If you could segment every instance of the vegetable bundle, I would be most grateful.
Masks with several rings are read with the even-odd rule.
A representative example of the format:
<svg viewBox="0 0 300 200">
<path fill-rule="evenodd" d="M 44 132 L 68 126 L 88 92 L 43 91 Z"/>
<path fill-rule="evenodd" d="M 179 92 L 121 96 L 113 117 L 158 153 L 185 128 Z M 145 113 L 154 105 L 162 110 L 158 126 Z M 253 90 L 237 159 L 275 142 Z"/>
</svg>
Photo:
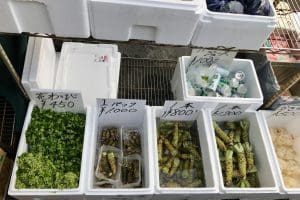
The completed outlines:
<svg viewBox="0 0 300 200">
<path fill-rule="evenodd" d="M 252 187 L 259 187 L 259 181 L 257 175 L 257 169 L 255 165 L 255 160 L 254 156 L 253 149 L 249 142 L 249 132 L 250 122 L 246 120 L 242 120 L 238 122 L 224 122 L 223 124 L 224 130 L 220 127 L 218 123 L 214 121 L 213 124 L 216 136 L 216 141 L 219 152 L 219 156 L 220 158 L 224 183 L 226 187 L 239 187 L 243 188 Z"/>
<path fill-rule="evenodd" d="M 17 162 L 18 166 L 16 188 L 20 189 L 27 188 L 37 188 L 41 189 L 60 188 L 74 188 L 78 187 L 80 173 L 81 157 L 83 145 L 85 122 L 85 115 L 68 112 L 57 113 L 50 110 L 45 110 L 35 107 L 33 108 L 31 121 L 26 132 L 26 139 L 28 146 L 28 152 L 23 154 L 19 157 Z"/>
<path fill-rule="evenodd" d="M 203 170 L 201 152 L 198 140 L 197 133 L 196 125 L 192 123 L 188 122 L 177 122 L 165 121 L 160 123 L 158 132 L 159 134 L 157 142 L 158 148 L 158 158 L 160 173 L 160 185 L 163 187 L 205 187 L 204 178 L 204 174 Z"/>
</svg>

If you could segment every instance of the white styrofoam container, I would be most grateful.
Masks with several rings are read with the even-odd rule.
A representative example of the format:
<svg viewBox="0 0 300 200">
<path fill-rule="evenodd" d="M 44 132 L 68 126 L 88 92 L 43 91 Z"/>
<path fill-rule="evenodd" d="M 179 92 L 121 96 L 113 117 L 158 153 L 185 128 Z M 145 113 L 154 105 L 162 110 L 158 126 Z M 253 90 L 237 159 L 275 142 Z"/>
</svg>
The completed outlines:
<svg viewBox="0 0 300 200">
<path fill-rule="evenodd" d="M 56 36 L 71 37 L 90 37 L 90 32 L 88 15 L 87 0 L 0 0 L 2 5 L 7 6 L 3 8 L 4 13 L 0 12 L 8 21 L 0 24 L 9 32 L 21 32 L 42 33 L 55 34 Z M 17 30 L 15 30 L 15 24 L 12 22 L 16 22 Z M 6 25 L 10 25 L 7 29 Z M 0 17 L 0 23 L 2 20 Z"/>
<path fill-rule="evenodd" d="M 153 134 L 153 144 L 154 148 L 153 155 L 154 153 L 155 186 L 155 194 L 154 199 L 177 199 L 175 200 L 182 199 L 200 199 L 200 198 L 209 200 L 217 198 L 219 190 L 218 189 L 218 184 L 216 176 L 216 173 L 214 165 L 214 158 L 212 153 L 213 149 L 211 147 L 209 139 L 209 135 L 205 126 L 206 122 L 206 117 L 204 111 L 201 111 L 197 119 L 197 125 L 200 143 L 202 158 L 203 166 L 205 175 L 205 179 L 206 187 L 192 188 L 166 188 L 160 187 L 159 178 L 159 174 L 157 142 L 157 129 L 156 120 L 161 116 L 162 112 L 162 107 L 152 107 L 152 112 Z"/>
<path fill-rule="evenodd" d="M 54 86 L 56 70 L 57 70 L 56 59 L 56 54 L 53 42 L 51 38 L 36 38 L 35 46 L 34 50 L 31 64 L 31 68 L 29 76 L 29 81 L 32 85 L 33 88 L 35 88 L 52 89 Z"/>
<path fill-rule="evenodd" d="M 289 133 L 297 134 L 298 137 L 300 133 L 299 129 L 300 125 L 300 118 L 296 116 L 276 116 L 272 115 L 274 111 L 262 111 L 264 110 L 260 111 L 259 112 L 261 119 L 263 125 L 264 123 L 264 129 L 265 133 L 264 135 L 268 144 L 269 151 L 272 156 L 273 160 L 273 164 L 277 177 L 277 181 L 279 184 L 280 190 L 282 194 L 286 194 L 290 200 L 296 200 L 300 199 L 300 188 L 290 188 L 286 187 L 283 178 L 281 171 L 280 166 L 272 140 L 270 133 L 269 128 L 286 128 Z M 300 152 L 295 152 L 299 154 Z"/>
<path fill-rule="evenodd" d="M 244 59 L 234 59 L 230 66 L 221 66 L 230 71 L 244 71 L 246 75 L 245 83 L 248 88 L 248 90 L 246 98 L 241 98 L 219 97 L 197 96 L 192 96 L 188 94 L 187 84 L 186 79 L 186 67 L 189 62 L 190 56 L 184 56 L 179 58 L 174 74 L 171 81 L 171 88 L 175 98 L 178 100 L 191 101 L 199 101 L 203 102 L 203 107 L 208 108 L 214 108 L 221 103 L 234 105 L 235 104 L 249 106 L 248 109 L 256 110 L 258 108 L 263 104 L 263 96 L 257 76 L 254 65 L 252 60 Z"/>
<path fill-rule="evenodd" d="M 271 33 L 275 29 L 276 23 L 276 12 L 272 3 L 268 0 L 267 0 L 271 5 L 271 10 L 270 16 L 247 15 L 243 14 L 235 14 L 229 13 L 215 12 L 208 10 L 206 2 L 204 5 L 204 10 L 201 15 L 199 19 L 199 23 L 191 41 L 191 44 L 195 46 L 208 47 L 220 47 L 220 46 L 229 48 L 234 47 L 237 49 L 259 50 L 262 46 Z"/>
<path fill-rule="evenodd" d="M 131 39 L 151 40 L 157 43 L 167 44 L 188 45 L 190 42 L 199 20 L 203 1 L 199 0 L 192 0 L 188 1 L 178 0 L 99 0 L 88 0 L 91 29 L 91 33 L 93 37 L 99 39 L 114 40 L 127 41 Z"/>
<path fill-rule="evenodd" d="M 1 24 L 0 28 L 0 32 L 13 33 L 19 33 L 21 32 L 18 25 L 16 20 L 14 16 L 14 13 L 9 2 L 1 0 L 0 3 L 0 24 Z"/>
<path fill-rule="evenodd" d="M 152 130 L 151 123 L 151 111 L 149 106 L 145 106 L 145 112 L 141 112 L 141 116 L 137 118 L 123 118 L 119 117 L 114 120 L 99 120 L 98 117 L 97 112 L 94 112 L 93 125 L 93 129 L 88 137 L 90 138 L 89 145 L 89 153 L 87 163 L 86 171 L 87 173 L 85 183 L 85 198 L 89 200 L 90 199 L 142 199 L 152 199 L 154 187 L 153 168 Z M 100 128 L 109 126 L 122 127 L 142 127 L 141 137 L 142 151 L 143 166 L 144 188 L 101 188 L 93 186 L 95 179 L 95 167 L 94 169 L 97 149 L 97 140 Z"/>
<path fill-rule="evenodd" d="M 9 195 L 23 200 L 30 199 L 34 200 L 41 199 L 45 199 L 49 200 L 56 199 L 83 199 L 83 188 L 85 184 L 84 180 L 86 175 L 85 173 L 86 157 L 88 153 L 89 148 L 87 139 L 90 131 L 91 131 L 92 120 L 92 111 L 90 106 L 86 106 L 86 119 L 84 137 L 81 164 L 79 187 L 74 189 L 64 189 L 60 190 L 60 189 L 15 189 L 16 179 L 16 173 L 18 169 L 17 158 L 15 161 L 10 182 L 8 193 Z M 34 106 L 34 102 L 30 102 L 27 112 L 22 131 L 18 148 L 16 157 L 19 157 L 23 153 L 27 152 L 28 147 L 26 141 L 26 131 L 30 123 L 31 119 L 31 114 Z"/>
<path fill-rule="evenodd" d="M 31 94 L 30 89 L 53 89 L 56 77 L 57 63 L 57 53 L 55 52 L 54 45 L 52 39 L 48 38 L 40 38 L 30 37 L 28 43 L 23 71 L 21 82 L 23 85 L 26 91 L 29 95 Z"/>
<path fill-rule="evenodd" d="M 117 93 L 121 56 L 116 45 L 100 44 L 90 44 L 66 42 L 63 45 L 59 62 L 56 76 L 55 89 L 68 89 L 81 90 L 84 104 L 96 105 L 96 98 L 117 98 Z M 101 61 L 101 56 L 107 56 L 106 61 Z"/>
<path fill-rule="evenodd" d="M 268 144 L 264 137 L 265 133 L 259 117 L 257 112 L 253 111 L 245 112 L 240 115 L 235 116 L 219 117 L 212 117 L 210 109 L 206 110 L 207 114 L 207 122 L 209 133 L 211 139 L 210 144 L 212 146 L 213 152 L 215 159 L 215 165 L 217 169 L 217 173 L 220 186 L 220 191 L 224 199 L 232 198 L 245 199 L 276 199 L 279 195 L 279 190 L 275 175 L 274 170 L 272 163 L 272 159 L 269 153 Z M 244 119 L 246 119 L 250 121 L 249 136 L 250 143 L 253 147 L 254 154 L 255 158 L 255 162 L 258 172 L 258 176 L 260 183 L 261 187 L 257 188 L 235 188 L 225 187 L 224 184 L 220 161 L 218 154 L 217 145 L 215 141 L 215 132 L 213 126 L 213 120 L 220 121 L 238 121 Z"/>
<path fill-rule="evenodd" d="M 22 75 L 21 82 L 24 88 L 28 95 L 29 93 L 30 95 L 30 91 L 33 87 L 29 81 L 29 78 L 32 64 L 32 60 L 35 44 L 36 38 L 32 37 L 29 37 L 27 47 L 24 64 Z"/>
</svg>

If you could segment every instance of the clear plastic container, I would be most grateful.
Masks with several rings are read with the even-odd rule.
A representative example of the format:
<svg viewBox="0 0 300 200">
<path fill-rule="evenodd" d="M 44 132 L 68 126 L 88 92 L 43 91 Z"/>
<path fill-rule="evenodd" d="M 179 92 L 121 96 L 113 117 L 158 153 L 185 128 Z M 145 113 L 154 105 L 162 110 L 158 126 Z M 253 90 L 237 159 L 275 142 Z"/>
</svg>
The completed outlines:
<svg viewBox="0 0 300 200">
<path fill-rule="evenodd" d="M 102 183 L 102 181 L 107 181 L 113 184 L 117 183 L 120 179 L 120 174 L 121 168 L 120 163 L 122 159 L 122 154 L 121 150 L 110 146 L 102 145 L 99 151 L 97 166 L 96 165 L 95 175 L 99 182 L 97 183 Z"/>
<path fill-rule="evenodd" d="M 99 134 L 98 140 L 99 142 L 99 147 L 101 147 L 103 145 L 109 146 L 121 149 L 121 134 L 119 128 L 115 127 L 105 127 L 102 129 L 100 129 Z"/>
<path fill-rule="evenodd" d="M 141 142 L 141 133 L 139 129 L 133 128 L 122 128 L 122 149 L 124 156 L 133 155 L 133 154 L 137 154 L 141 155 L 142 151 Z"/>
<path fill-rule="evenodd" d="M 142 166 L 141 158 L 142 157 L 136 154 L 134 155 L 128 156 L 123 158 L 121 164 L 121 187 L 124 188 L 130 188 L 141 187 L 142 173 L 142 169 L 141 164 Z"/>
</svg>

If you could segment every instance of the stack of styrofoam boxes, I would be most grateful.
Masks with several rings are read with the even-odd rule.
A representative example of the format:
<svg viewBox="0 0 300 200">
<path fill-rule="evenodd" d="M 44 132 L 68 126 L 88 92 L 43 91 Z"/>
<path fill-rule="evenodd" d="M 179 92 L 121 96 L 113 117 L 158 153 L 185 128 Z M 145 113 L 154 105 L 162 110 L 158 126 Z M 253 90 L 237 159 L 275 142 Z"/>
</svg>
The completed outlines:
<svg viewBox="0 0 300 200">
<path fill-rule="evenodd" d="M 107 115 L 100 119 L 98 117 L 98 112 L 94 112 L 93 128 L 89 136 L 90 140 L 89 145 L 89 153 L 88 157 L 86 171 L 87 169 L 87 174 L 85 182 L 85 199 L 146 199 L 152 199 L 153 193 L 154 184 L 153 171 L 153 157 L 154 155 L 152 147 L 152 137 L 151 110 L 149 106 L 145 106 L 145 110 L 140 112 L 132 117 L 126 117 L 122 116 L 122 113 L 116 115 L 112 118 Z M 142 160 L 142 179 L 143 187 L 137 188 L 101 188 L 95 185 L 95 168 L 97 160 L 98 145 L 99 135 L 101 129 L 107 127 L 111 127 L 138 128 L 141 130 Z"/>
<path fill-rule="evenodd" d="M 201 150 L 204 174 L 205 181 L 206 185 L 205 187 L 183 188 L 174 187 L 170 188 L 160 186 L 159 170 L 158 161 L 158 156 L 157 137 L 158 139 L 157 119 L 159 119 L 162 113 L 162 107 L 152 107 L 152 114 L 153 134 L 153 138 L 154 152 L 153 150 L 154 158 L 154 165 L 155 175 L 154 173 L 155 181 L 155 194 L 154 199 L 160 200 L 167 199 L 177 200 L 188 199 L 203 199 L 210 200 L 218 198 L 219 194 L 218 184 L 214 165 L 215 165 L 214 159 L 212 155 L 213 149 L 211 145 L 211 137 L 209 133 L 208 135 L 206 124 L 206 114 L 204 110 L 201 111 L 199 115 L 196 119 L 198 132 L 199 142 Z M 182 121 L 182 119 L 178 119 L 177 121 Z M 186 120 L 192 120 L 188 119 Z"/>
<path fill-rule="evenodd" d="M 276 174 L 277 179 L 276 181 L 278 182 L 281 195 L 281 199 L 287 198 L 291 200 L 296 200 L 300 199 L 300 188 L 291 188 L 287 187 L 284 181 L 279 162 L 275 149 L 275 145 L 273 144 L 269 129 L 272 128 L 285 128 L 288 132 L 288 133 L 292 134 L 298 138 L 295 141 L 294 148 L 298 149 L 298 152 L 296 149 L 296 157 L 300 155 L 299 149 L 300 139 L 300 120 L 299 115 L 292 116 L 292 115 L 283 116 L 279 116 L 273 115 L 273 111 L 259 111 L 261 121 L 264 126 L 264 130 L 265 132 L 264 136 L 268 142 L 268 146 L 269 152 L 273 160 L 272 161 L 273 168 Z M 286 167 L 292 167 L 291 165 Z M 295 177 L 297 176 L 295 173 Z M 300 166 L 297 167 L 300 168 Z M 284 141 L 287 142 L 289 141 Z M 286 152 L 281 152 L 284 153 Z"/>
<path fill-rule="evenodd" d="M 244 105 L 248 109 L 254 110 L 260 107 L 263 103 L 263 97 L 260 86 L 255 69 L 254 65 L 252 60 L 242 59 L 234 59 L 231 65 L 221 66 L 223 67 L 231 72 L 239 71 L 243 71 L 246 75 L 245 80 L 245 84 L 248 88 L 247 96 L 244 98 L 217 97 L 201 96 L 192 96 L 188 93 L 186 73 L 186 68 L 189 62 L 189 56 L 184 56 L 179 58 L 174 74 L 171 81 L 171 88 L 174 95 L 175 99 L 179 100 L 190 101 L 199 101 L 205 103 L 205 107 L 210 108 L 216 108 L 219 104 L 238 105 Z"/>
<path fill-rule="evenodd" d="M 218 180 L 220 184 L 220 194 L 222 199 L 260 199 L 271 200 L 279 198 L 279 193 L 278 184 L 276 179 L 276 175 L 274 172 L 272 162 L 272 158 L 269 152 L 269 147 L 267 142 L 264 137 L 265 133 L 259 117 L 257 111 L 246 111 L 240 115 L 232 116 L 212 116 L 212 109 L 207 109 L 207 119 L 206 123 L 207 125 L 209 137 L 212 138 L 211 143 L 215 160 L 215 165 L 217 173 Z M 250 122 L 249 135 L 249 139 L 254 151 L 255 161 L 257 169 L 260 187 L 256 188 L 237 188 L 225 187 L 220 163 L 213 124 L 213 120 L 218 122 L 247 120 Z"/>
<path fill-rule="evenodd" d="M 62 49 L 60 59 L 56 76 L 55 89 L 62 89 L 81 90 L 83 97 L 84 104 L 96 105 L 96 98 L 117 98 L 119 74 L 120 69 L 121 55 L 118 51 L 118 47 L 116 45 L 98 44 L 88 44 L 80 43 L 64 42 Z"/>
<path fill-rule="evenodd" d="M 120 68 L 121 56 L 116 45 L 93 44 L 71 43 L 64 43 L 62 49 L 62 53 L 56 53 L 54 47 L 52 39 L 38 38 L 30 38 L 28 44 L 22 79 L 22 83 L 28 94 L 30 94 L 30 89 L 60 89 L 81 90 L 83 98 L 85 104 L 95 104 L 95 98 L 117 98 L 119 74 Z"/>
<path fill-rule="evenodd" d="M 99 39 L 116 40 L 127 41 L 131 39 L 151 40 L 157 43 L 169 44 L 186 45 L 190 44 L 193 34 L 198 23 L 204 2 L 203 0 L 193 0 L 189 1 L 175 0 L 129 0 L 125 1 L 115 0 L 88 0 L 90 17 L 91 31 L 93 37 Z"/>
<path fill-rule="evenodd" d="M 46 199 L 50 200 L 51 199 L 83 199 L 83 194 L 85 182 L 86 157 L 89 153 L 88 136 L 91 130 L 92 120 L 92 111 L 90 106 L 86 106 L 85 111 L 86 117 L 84 137 L 83 148 L 82 153 L 80 174 L 79 187 L 74 189 L 18 189 L 15 187 L 17 178 L 16 174 L 18 169 L 17 158 L 15 161 L 10 182 L 8 194 L 16 198 L 24 200 Z M 29 105 L 23 127 L 18 148 L 16 158 L 20 157 L 23 153 L 27 152 L 28 148 L 26 141 L 26 132 L 31 120 L 31 115 L 35 104 L 32 100 Z M 73 107 L 75 112 L 77 111 L 75 107 Z"/>
<path fill-rule="evenodd" d="M 20 33 L 23 32 L 37 33 L 54 34 L 57 36 L 70 37 L 84 37 L 86 38 L 90 36 L 90 32 L 87 3 L 86 0 L 1 0 L 0 5 L 0 32 Z"/>
<path fill-rule="evenodd" d="M 195 46 L 208 47 L 223 47 L 240 49 L 259 50 L 262 46 L 271 33 L 275 29 L 276 23 L 276 13 L 273 5 L 270 0 L 266 0 L 265 3 L 270 3 L 270 15 L 268 16 L 249 15 L 243 14 L 235 14 L 231 13 L 215 12 L 208 10 L 206 2 L 204 3 L 204 7 L 199 20 L 197 28 L 191 41 L 191 44 Z"/>
<path fill-rule="evenodd" d="M 55 81 L 57 66 L 58 56 L 55 51 L 52 39 L 46 38 L 38 38 L 30 37 L 28 43 L 23 72 L 21 82 L 29 95 L 32 88 L 49 89 L 53 89 Z"/>
</svg>

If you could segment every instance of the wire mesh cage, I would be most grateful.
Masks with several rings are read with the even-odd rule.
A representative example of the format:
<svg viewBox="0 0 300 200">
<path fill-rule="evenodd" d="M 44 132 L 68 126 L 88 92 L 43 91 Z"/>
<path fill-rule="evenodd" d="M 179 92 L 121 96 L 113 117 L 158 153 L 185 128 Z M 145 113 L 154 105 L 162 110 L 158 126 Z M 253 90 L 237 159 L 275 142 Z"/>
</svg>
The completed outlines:
<svg viewBox="0 0 300 200">
<path fill-rule="evenodd" d="M 159 60 L 151 59 L 129 58 L 122 58 L 119 83 L 118 98 L 135 99 L 147 99 L 147 105 L 156 106 L 160 106 L 164 104 L 165 100 L 173 100 L 173 95 L 171 91 L 170 81 L 173 75 L 177 62 L 173 60 Z"/>
<path fill-rule="evenodd" d="M 265 48 L 275 49 L 279 49 L 281 50 L 285 49 L 290 50 L 300 51 L 300 0 L 275 0 L 274 3 L 277 15 L 277 24 L 275 29 L 267 41 L 264 45 Z"/>
<path fill-rule="evenodd" d="M 16 134 L 14 129 L 15 123 L 15 113 L 12 106 L 6 101 L 4 97 L 0 97 L 0 145 L 4 150 L 14 157 L 13 155 L 14 155 L 16 151 L 17 139 Z"/>
</svg>

